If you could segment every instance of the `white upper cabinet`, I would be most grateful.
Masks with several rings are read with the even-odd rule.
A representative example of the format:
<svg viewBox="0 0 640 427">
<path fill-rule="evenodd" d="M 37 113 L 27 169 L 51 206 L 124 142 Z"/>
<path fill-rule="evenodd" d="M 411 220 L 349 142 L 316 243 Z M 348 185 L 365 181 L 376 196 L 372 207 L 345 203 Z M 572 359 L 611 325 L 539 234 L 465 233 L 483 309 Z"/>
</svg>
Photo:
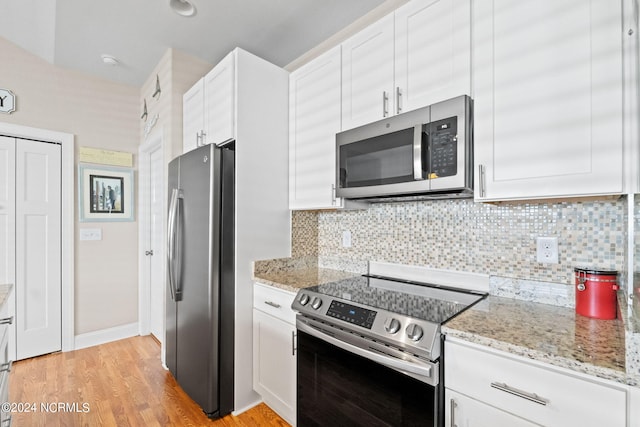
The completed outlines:
<svg viewBox="0 0 640 427">
<path fill-rule="evenodd" d="M 394 66 L 393 62 L 394 48 L 394 27 L 393 14 L 390 14 L 356 34 L 342 44 L 342 129 L 350 129 L 386 117 L 393 113 L 393 80 Z"/>
<path fill-rule="evenodd" d="M 235 120 L 236 116 L 235 101 L 235 73 L 236 53 L 235 49 L 216 65 L 206 76 L 201 79 L 183 95 L 183 152 L 187 152 L 203 145 L 212 143 L 219 144 L 229 140 L 235 138 Z"/>
<path fill-rule="evenodd" d="M 470 94 L 470 25 L 471 13 L 470 0 L 413 0 L 355 35 L 342 44 L 343 71 L 342 76 L 342 130 L 348 129 L 464 94 Z"/>
<path fill-rule="evenodd" d="M 576 196 L 619 193 L 623 191 L 623 143 L 622 20 L 621 1 L 548 0 L 531 2 L 496 0 L 491 2 L 476 2 L 474 8 L 473 71 L 475 130 L 475 200 L 497 200 Z"/>
<path fill-rule="evenodd" d="M 471 29 L 470 25 L 471 17 L 470 0 L 420 0 L 409 2 L 395 12 L 395 112 L 399 113 L 419 108 L 464 94 L 470 94 L 471 76 Z"/>
<path fill-rule="evenodd" d="M 202 132 L 204 131 L 204 79 L 201 79 L 183 95 L 183 152 L 191 151 L 201 145 Z"/>
<path fill-rule="evenodd" d="M 205 143 L 212 143 L 219 144 L 235 137 L 235 108 L 234 104 L 235 98 L 235 50 L 222 59 L 204 78 L 205 132 Z"/>
<path fill-rule="evenodd" d="M 335 199 L 335 134 L 340 131 L 341 123 L 340 99 L 341 63 L 340 45 L 291 73 L 289 83 L 289 130 L 289 209 L 311 209 L 334 208 L 340 205 L 340 201 Z"/>
</svg>

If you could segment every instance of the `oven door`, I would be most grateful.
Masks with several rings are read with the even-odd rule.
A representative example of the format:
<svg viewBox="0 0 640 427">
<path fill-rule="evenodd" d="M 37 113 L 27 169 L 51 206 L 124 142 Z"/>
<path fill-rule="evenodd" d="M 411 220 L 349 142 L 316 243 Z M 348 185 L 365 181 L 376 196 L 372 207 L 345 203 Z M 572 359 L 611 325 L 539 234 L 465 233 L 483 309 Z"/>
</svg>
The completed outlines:
<svg viewBox="0 0 640 427">
<path fill-rule="evenodd" d="M 297 351 L 297 423 L 298 427 L 313 426 L 438 426 L 438 408 L 440 389 L 438 382 L 434 385 L 426 383 L 422 374 L 428 371 L 431 378 L 437 377 L 438 364 L 431 364 L 431 369 L 422 370 L 417 366 L 400 370 L 395 361 L 381 353 L 383 359 L 364 357 L 369 353 L 376 353 L 365 349 L 363 355 L 353 352 L 352 344 L 345 343 L 298 320 Z M 385 358 L 392 361 L 387 367 Z"/>
</svg>

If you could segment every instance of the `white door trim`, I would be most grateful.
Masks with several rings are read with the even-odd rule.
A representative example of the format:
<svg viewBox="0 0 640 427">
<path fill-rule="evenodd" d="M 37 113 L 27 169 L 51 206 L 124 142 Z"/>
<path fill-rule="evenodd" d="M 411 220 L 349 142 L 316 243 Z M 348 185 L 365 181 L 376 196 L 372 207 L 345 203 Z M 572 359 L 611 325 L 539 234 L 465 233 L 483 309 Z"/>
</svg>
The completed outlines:
<svg viewBox="0 0 640 427">
<path fill-rule="evenodd" d="M 163 132 L 160 130 L 151 134 L 147 140 L 139 148 L 139 167 L 138 169 L 139 177 L 138 201 L 139 223 L 139 316 L 138 320 L 139 326 L 139 335 L 150 335 L 150 305 L 151 291 L 147 256 L 145 254 L 145 242 L 149 242 L 150 225 L 148 220 L 149 216 L 148 208 L 150 203 L 148 190 L 147 186 L 150 178 L 150 172 L 148 167 L 151 153 L 158 149 L 162 150 L 162 164 L 165 165 L 165 160 L 163 144 Z M 166 212 L 163 211 L 163 224 L 166 224 Z M 164 256 L 164 245 L 162 250 L 156 256 Z M 162 175 L 164 189 L 164 182 L 166 182 L 165 171 Z M 166 200 L 164 195 L 162 205 L 166 206 Z"/>
<path fill-rule="evenodd" d="M 61 212 L 62 260 L 61 272 L 62 276 L 62 351 L 69 351 L 74 350 L 74 314 L 75 310 L 74 301 L 74 267 L 75 217 L 74 142 L 74 135 L 55 131 L 5 123 L 0 123 L 0 134 L 12 137 L 60 143 L 62 150 L 61 180 L 62 188 Z"/>
</svg>

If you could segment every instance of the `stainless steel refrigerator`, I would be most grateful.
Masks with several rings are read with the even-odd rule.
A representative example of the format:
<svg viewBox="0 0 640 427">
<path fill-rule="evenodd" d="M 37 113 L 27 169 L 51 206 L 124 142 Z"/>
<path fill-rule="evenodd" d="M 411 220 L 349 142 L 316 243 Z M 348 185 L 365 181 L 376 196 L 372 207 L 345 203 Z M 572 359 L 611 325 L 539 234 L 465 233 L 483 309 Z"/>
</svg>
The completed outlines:
<svg viewBox="0 0 640 427">
<path fill-rule="evenodd" d="M 234 170 L 235 156 L 233 144 L 227 144 L 224 148 L 208 145 L 184 154 L 169 163 L 168 261 L 168 290 L 166 309 L 166 364 L 180 386 L 212 418 L 224 416 L 233 410 L 234 306 Z"/>
</svg>

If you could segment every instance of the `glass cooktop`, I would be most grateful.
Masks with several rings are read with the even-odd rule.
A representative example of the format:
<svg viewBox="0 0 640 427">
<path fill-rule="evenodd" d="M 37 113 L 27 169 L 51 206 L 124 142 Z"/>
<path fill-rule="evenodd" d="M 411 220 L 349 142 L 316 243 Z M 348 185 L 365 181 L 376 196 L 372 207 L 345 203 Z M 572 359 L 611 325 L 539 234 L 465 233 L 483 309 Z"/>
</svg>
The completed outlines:
<svg viewBox="0 0 640 427">
<path fill-rule="evenodd" d="M 376 308 L 440 324 L 445 322 L 486 296 L 485 293 L 473 291 L 454 289 L 432 284 L 414 282 L 374 276 L 360 276 L 305 288 L 309 291 L 349 301 L 374 309 Z"/>
</svg>

